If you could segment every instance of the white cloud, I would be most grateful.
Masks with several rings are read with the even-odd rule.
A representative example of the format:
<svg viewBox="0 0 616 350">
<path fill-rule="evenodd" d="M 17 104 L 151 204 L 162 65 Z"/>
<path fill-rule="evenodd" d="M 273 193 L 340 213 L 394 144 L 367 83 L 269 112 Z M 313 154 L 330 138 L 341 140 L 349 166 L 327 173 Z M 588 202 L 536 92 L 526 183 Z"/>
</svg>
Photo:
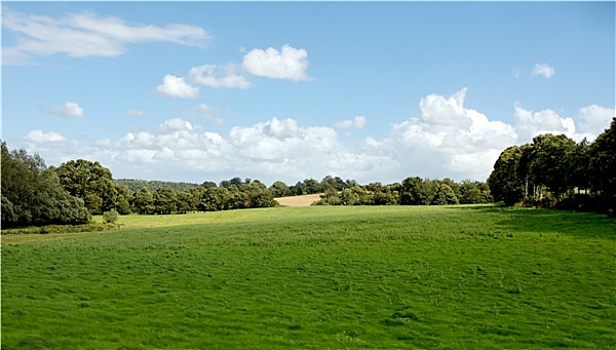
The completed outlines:
<svg viewBox="0 0 616 350">
<path fill-rule="evenodd" d="M 199 96 L 199 88 L 190 85 L 185 82 L 184 78 L 171 75 L 166 75 L 163 80 L 163 83 L 157 86 L 156 89 L 157 92 L 164 95 L 177 98 L 195 98 Z"/>
<path fill-rule="evenodd" d="M 550 79 L 555 73 L 555 68 L 547 64 L 536 64 L 532 72 L 532 76 L 541 76 L 547 79 Z"/>
<path fill-rule="evenodd" d="M 309 64 L 307 59 L 308 55 L 307 50 L 294 48 L 289 45 L 284 45 L 280 51 L 274 48 L 270 47 L 266 49 L 254 49 L 245 54 L 243 61 L 243 66 L 246 71 L 253 75 L 263 77 L 277 79 L 286 79 L 295 81 L 308 80 L 311 78 L 306 73 Z"/>
<path fill-rule="evenodd" d="M 212 121 L 220 125 L 224 124 L 224 121 L 222 117 L 220 117 L 220 111 L 216 108 L 210 106 L 204 103 L 190 109 L 188 112 L 188 117 L 193 118 L 204 118 Z"/>
<path fill-rule="evenodd" d="M 514 110 L 515 128 L 519 135 L 518 143 L 531 143 L 534 136 L 547 133 L 558 134 L 563 134 L 578 142 L 585 138 L 591 142 L 601 133 L 610 126 L 612 118 L 616 117 L 616 108 L 607 108 L 596 105 L 590 105 L 579 109 L 577 117 L 562 117 L 557 113 L 549 108 L 538 112 L 527 110 L 516 104 Z"/>
<path fill-rule="evenodd" d="M 178 118 L 168 119 L 152 129 L 129 132 L 117 140 L 73 140 L 54 132 L 31 131 L 24 139 L 27 151 L 37 151 L 51 164 L 58 164 L 69 159 L 83 158 L 99 161 L 110 168 L 116 178 L 126 177 L 201 182 L 206 180 L 217 181 L 235 176 L 256 178 L 268 183 L 281 180 L 291 184 L 309 177 L 319 179 L 326 175 L 354 178 L 361 183 L 400 181 L 409 176 L 485 180 L 499 155 L 506 147 L 531 142 L 534 136 L 545 132 L 564 133 L 578 142 L 584 135 L 592 142 L 598 133 L 609 126 L 609 119 L 616 110 L 593 105 L 581 108 L 577 117 L 562 117 L 552 110 L 531 111 L 516 103 L 513 109 L 514 124 L 490 119 L 482 113 L 464 106 L 467 90 L 463 89 L 449 96 L 432 94 L 420 99 L 418 115 L 391 125 L 390 133 L 381 139 L 370 136 L 359 142 L 343 143 L 334 127 L 322 126 L 305 126 L 293 118 L 280 119 L 274 118 L 251 125 L 235 125 L 226 134 L 208 130 L 197 121 Z M 360 125 L 366 122 L 359 116 L 344 125 Z M 203 104 L 195 108 L 207 113 L 210 107 Z"/>
<path fill-rule="evenodd" d="M 574 120 L 570 117 L 561 118 L 555 111 L 548 109 L 537 112 L 530 111 L 523 108 L 518 104 L 516 103 L 514 117 L 516 122 L 515 126 L 517 131 L 520 136 L 520 142 L 523 143 L 531 142 L 534 136 L 545 133 L 564 134 L 569 137 L 575 138 L 576 130 Z"/>
<path fill-rule="evenodd" d="M 81 119 L 85 118 L 84 112 L 82 108 L 80 107 L 78 103 L 67 101 L 64 106 L 60 107 L 54 107 L 49 109 L 47 113 L 57 116 L 71 118 L 77 118 Z"/>
<path fill-rule="evenodd" d="M 349 119 L 338 122 L 334 124 L 334 128 L 343 129 L 360 129 L 364 127 L 367 121 L 365 117 L 363 116 L 357 116 L 353 118 L 355 119 Z"/>
<path fill-rule="evenodd" d="M 453 177 L 462 178 L 466 177 L 480 179 L 484 178 L 490 172 L 495 160 L 503 149 L 515 143 L 518 137 L 512 126 L 499 121 L 491 121 L 484 115 L 477 111 L 465 108 L 463 103 L 466 95 L 466 88 L 447 98 L 440 95 L 433 94 L 421 99 L 420 104 L 420 115 L 398 124 L 394 124 L 391 139 L 392 146 L 401 158 L 401 162 L 410 174 L 416 174 L 425 176 L 444 177 L 443 174 L 449 174 Z"/>
<path fill-rule="evenodd" d="M 277 118 L 273 118 L 272 120 L 267 123 L 263 129 L 265 135 L 274 137 L 280 140 L 290 139 L 298 136 L 299 130 L 296 121 L 290 118 L 283 120 L 278 120 Z"/>
<path fill-rule="evenodd" d="M 46 133 L 41 130 L 32 130 L 27 134 L 26 139 L 31 142 L 36 143 L 41 143 L 54 142 L 65 141 L 66 139 L 59 133 L 54 132 L 50 131 L 51 132 Z"/>
<path fill-rule="evenodd" d="M 584 107 L 579 110 L 580 121 L 579 124 L 581 131 L 585 133 L 589 133 L 595 136 L 595 137 L 602 133 L 605 129 L 609 129 L 612 118 L 616 118 L 616 108 L 607 108 L 596 105 L 589 105 L 591 106 Z"/>
<path fill-rule="evenodd" d="M 16 46 L 3 48 L 3 58 L 4 64 L 21 64 L 32 56 L 47 56 L 59 53 L 63 53 L 73 57 L 86 57 L 90 56 L 113 57 L 124 54 L 127 44 L 149 42 L 170 42 L 182 45 L 197 46 L 202 46 L 209 36 L 202 28 L 196 26 L 180 24 L 169 24 L 163 27 L 154 25 L 136 24 L 127 24 L 121 18 L 113 17 L 101 17 L 89 12 L 68 15 L 58 19 L 47 16 L 18 13 L 3 6 L 3 14 L 2 18 L 3 26 L 16 34 L 18 38 Z"/>
<path fill-rule="evenodd" d="M 194 97 L 199 94 L 197 88 L 189 84 L 198 84 L 216 88 L 233 88 L 248 89 L 255 85 L 247 78 L 246 74 L 274 79 L 284 79 L 297 81 L 310 79 L 306 72 L 308 65 L 306 49 L 297 49 L 285 44 L 280 51 L 270 47 L 266 50 L 254 49 L 244 55 L 243 64 L 228 64 L 223 66 L 208 64 L 192 67 L 184 78 L 171 75 L 166 75 L 164 83 L 155 89 L 166 95 L 176 97 Z"/>
<path fill-rule="evenodd" d="M 216 88 L 237 88 L 246 89 L 253 86 L 251 82 L 245 77 L 233 72 L 233 67 L 231 66 L 224 68 L 214 65 L 206 65 L 190 68 L 187 79 L 192 82 Z"/>
</svg>

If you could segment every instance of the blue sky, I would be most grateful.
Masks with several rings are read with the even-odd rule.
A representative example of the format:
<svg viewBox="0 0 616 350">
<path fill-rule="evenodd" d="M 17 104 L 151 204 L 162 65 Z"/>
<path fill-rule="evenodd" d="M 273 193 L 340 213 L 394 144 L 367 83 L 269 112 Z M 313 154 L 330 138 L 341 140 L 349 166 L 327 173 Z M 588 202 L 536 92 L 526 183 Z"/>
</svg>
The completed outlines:
<svg viewBox="0 0 616 350">
<path fill-rule="evenodd" d="M 587 3 L 446 3 L 404 2 L 383 3 L 313 2 L 306 3 L 112 2 L 55 3 L 2 2 L 2 138 L 9 146 L 39 153 L 52 166 L 78 157 L 103 163 L 116 177 L 198 182 L 223 180 L 236 176 L 259 179 L 268 184 L 278 179 L 290 183 L 330 175 L 355 179 L 362 183 L 400 181 L 409 176 L 485 180 L 500 152 L 510 145 L 530 142 L 535 135 L 546 132 L 563 133 L 577 140 L 595 138 L 615 115 L 615 2 Z"/>
</svg>

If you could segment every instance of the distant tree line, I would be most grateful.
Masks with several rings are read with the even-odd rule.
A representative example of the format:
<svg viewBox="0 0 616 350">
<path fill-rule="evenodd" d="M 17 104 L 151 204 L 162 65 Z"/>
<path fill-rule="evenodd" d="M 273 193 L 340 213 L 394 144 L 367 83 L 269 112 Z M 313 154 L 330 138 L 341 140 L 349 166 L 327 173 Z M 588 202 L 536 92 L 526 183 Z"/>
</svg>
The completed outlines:
<svg viewBox="0 0 616 350">
<path fill-rule="evenodd" d="M 377 182 L 363 186 L 359 185 L 349 186 L 341 190 L 331 189 L 326 190 L 316 205 L 440 205 L 463 204 L 474 204 L 489 203 L 493 200 L 486 183 L 476 181 L 466 180 L 459 183 L 448 178 L 441 180 L 423 179 L 419 177 L 408 177 L 400 183 L 396 183 L 385 185 Z"/>
<path fill-rule="evenodd" d="M 12 151 L 2 142 L 2 226 L 6 228 L 22 226 L 57 224 L 80 224 L 89 222 L 92 215 L 106 214 L 103 217 L 115 217 L 117 212 L 123 215 L 132 213 L 150 215 L 180 214 L 194 212 L 269 207 L 278 205 L 274 198 L 279 197 L 323 193 L 319 205 L 431 205 L 469 203 L 486 203 L 492 200 L 486 183 L 466 181 L 459 183 L 449 179 L 433 180 L 410 177 L 399 183 L 385 185 L 374 183 L 363 186 L 350 179 L 344 180 L 339 177 L 327 176 L 320 181 L 310 178 L 290 186 L 279 180 L 268 187 L 260 181 L 236 177 L 216 183 L 209 181 L 197 184 L 126 179 L 114 180 L 111 171 L 99 163 L 81 159 L 68 161 L 57 167 L 46 167 L 42 158 L 37 154 L 31 156 L 24 150 Z"/>
<path fill-rule="evenodd" d="M 599 211 L 613 214 L 616 207 L 616 116 L 612 121 L 610 127 L 600 134 L 594 142 L 590 143 L 585 139 L 578 143 L 564 135 L 543 134 L 535 137 L 531 143 L 507 148 L 500 155 L 487 181 L 495 201 L 501 201 L 508 205 L 517 204 L 550 208 Z"/>
<path fill-rule="evenodd" d="M 186 190 L 190 188 L 194 188 L 199 186 L 199 184 L 194 183 L 165 181 L 151 180 L 129 179 L 116 179 L 113 181 L 117 184 L 122 184 L 127 186 L 131 191 L 135 192 L 139 190 L 144 187 L 153 192 L 163 187 L 167 187 L 172 189 L 176 191 L 182 191 Z"/>
</svg>

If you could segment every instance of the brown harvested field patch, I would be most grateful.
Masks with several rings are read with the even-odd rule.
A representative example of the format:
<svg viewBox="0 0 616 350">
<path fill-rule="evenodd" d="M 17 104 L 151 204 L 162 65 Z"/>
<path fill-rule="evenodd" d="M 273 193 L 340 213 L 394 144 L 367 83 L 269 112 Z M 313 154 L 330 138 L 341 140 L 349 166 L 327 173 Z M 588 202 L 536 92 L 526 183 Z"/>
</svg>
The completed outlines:
<svg viewBox="0 0 616 350">
<path fill-rule="evenodd" d="M 293 207 L 310 206 L 314 202 L 320 200 L 321 194 L 313 194 L 309 195 L 296 196 L 284 197 L 274 198 L 280 205 Z"/>
</svg>

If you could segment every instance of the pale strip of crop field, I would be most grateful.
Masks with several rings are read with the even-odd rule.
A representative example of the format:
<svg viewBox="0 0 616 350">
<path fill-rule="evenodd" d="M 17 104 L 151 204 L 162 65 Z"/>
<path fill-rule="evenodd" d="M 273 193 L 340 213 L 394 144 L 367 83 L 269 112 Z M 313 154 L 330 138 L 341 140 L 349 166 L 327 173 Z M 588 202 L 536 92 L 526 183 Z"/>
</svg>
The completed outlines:
<svg viewBox="0 0 616 350">
<path fill-rule="evenodd" d="M 281 205 L 285 206 L 296 207 L 309 206 L 320 199 L 321 194 L 312 194 L 308 195 L 284 197 L 275 198 L 276 201 Z"/>
</svg>

